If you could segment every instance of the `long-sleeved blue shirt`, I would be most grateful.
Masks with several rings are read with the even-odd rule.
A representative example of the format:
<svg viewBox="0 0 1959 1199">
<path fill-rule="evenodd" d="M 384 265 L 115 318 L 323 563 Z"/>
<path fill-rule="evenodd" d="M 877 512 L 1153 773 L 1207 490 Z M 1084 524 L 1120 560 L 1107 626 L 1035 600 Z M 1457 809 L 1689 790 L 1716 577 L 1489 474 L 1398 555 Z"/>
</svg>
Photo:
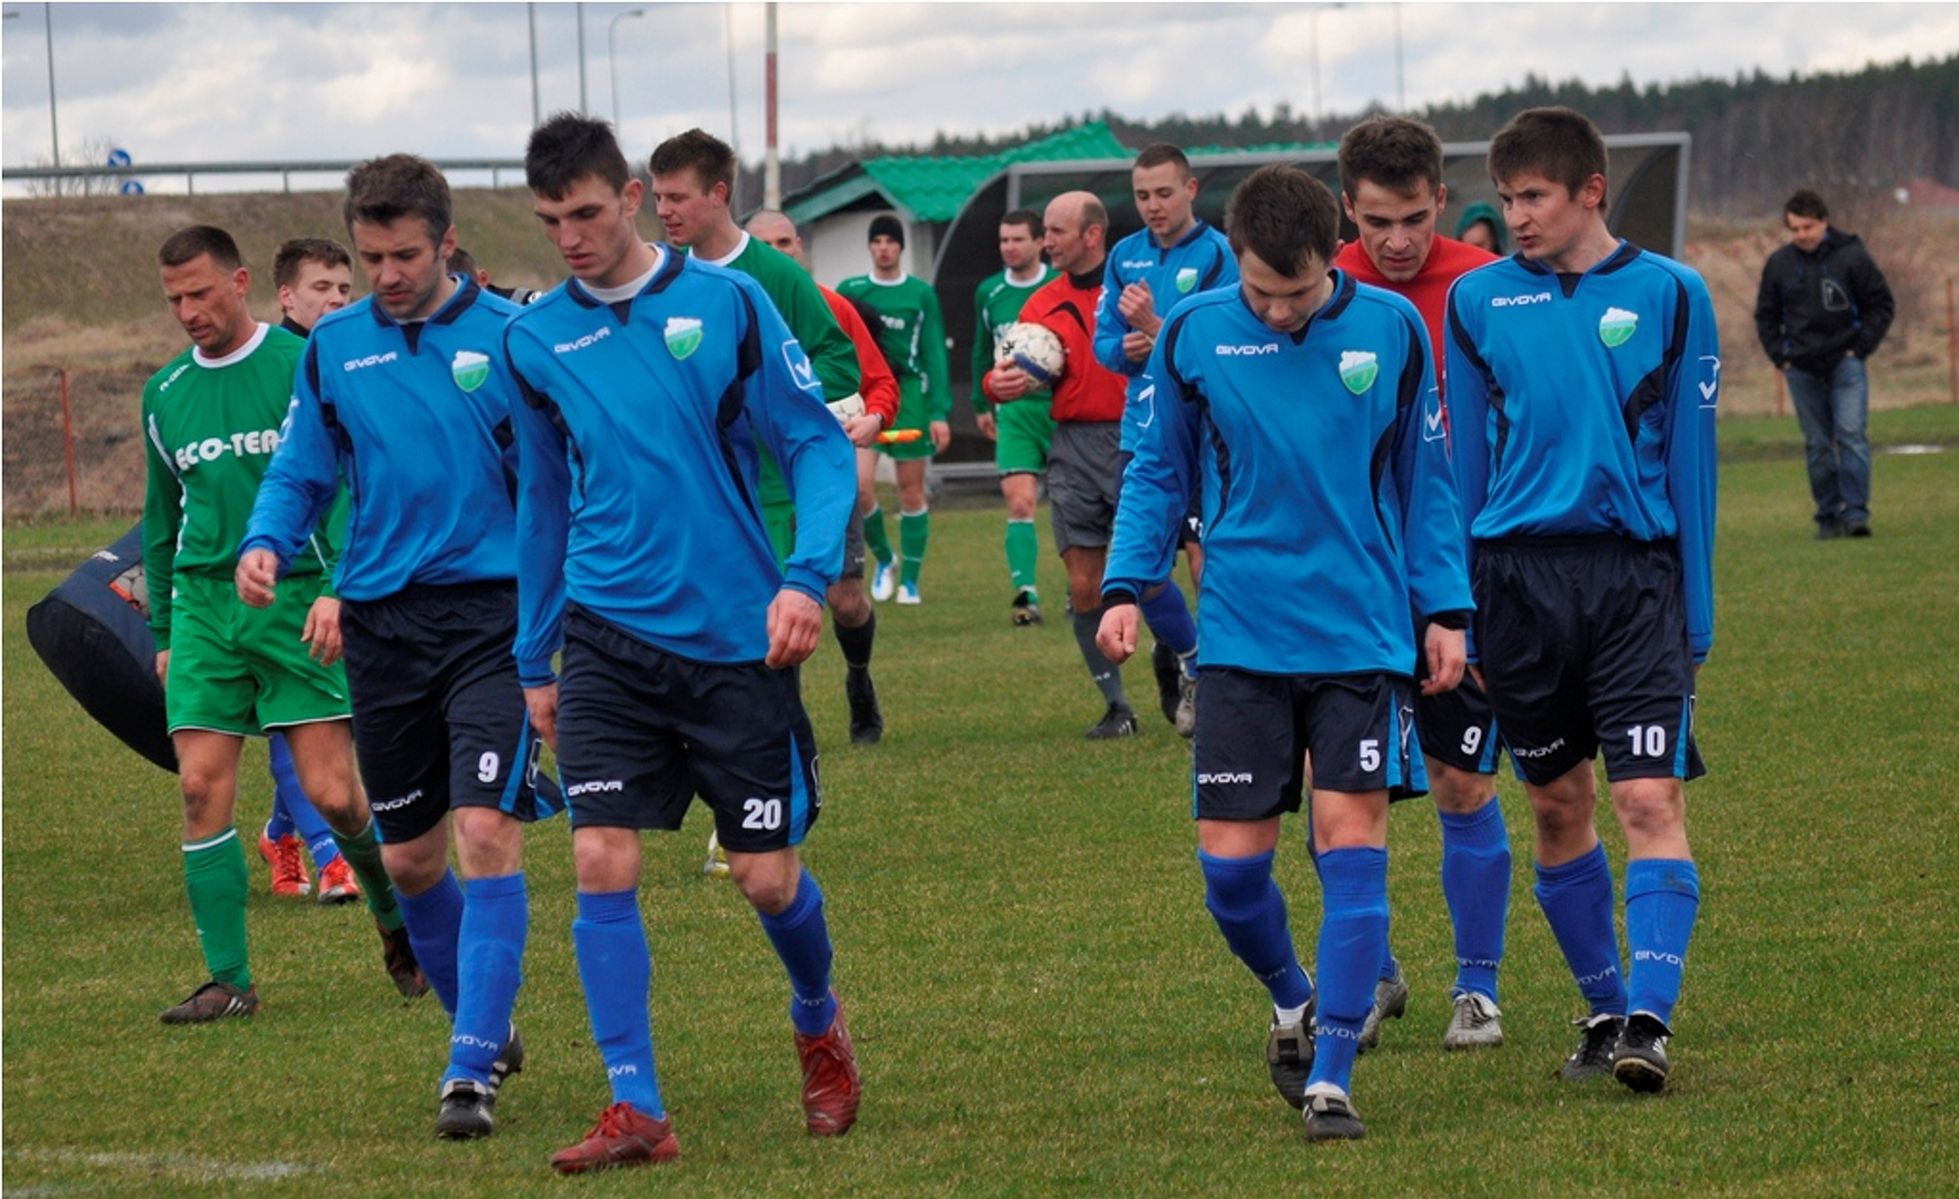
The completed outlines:
<svg viewBox="0 0 1959 1199">
<path fill-rule="evenodd" d="M 348 530 L 334 578 L 342 598 L 365 602 L 394 594 L 411 584 L 450 584 L 515 579 L 515 459 L 510 420 L 515 387 L 500 358 L 503 325 L 518 307 L 464 279 L 450 299 L 425 321 L 399 324 L 369 296 L 323 318 L 314 329 L 298 368 L 285 433 L 259 491 L 240 552 L 261 547 L 276 553 L 283 571 L 334 498 L 344 476 L 349 494 Z"/>
<path fill-rule="evenodd" d="M 1205 566 L 1198 596 L 1201 663 L 1271 674 L 1410 673 L 1417 660 L 1410 609 L 1424 617 L 1471 610 L 1460 518 L 1426 332 L 1410 302 L 1334 271 L 1331 298 L 1297 334 L 1274 331 L 1253 314 L 1235 285 L 1200 294 L 1175 307 L 1157 340 L 1142 401 L 1154 414 L 1141 427 L 1123 485 L 1103 592 L 1137 594 L 1169 573 L 1178 523 L 1194 486 L 1203 488 Z"/>
<path fill-rule="evenodd" d="M 854 451 L 824 399 L 810 362 L 759 285 L 747 276 L 664 251 L 647 286 L 629 300 L 604 304 L 572 279 L 526 308 L 506 327 L 505 350 L 524 399 L 515 413 L 519 456 L 519 628 L 516 647 L 520 678 L 529 687 L 551 680 L 550 655 L 560 647 L 567 599 L 653 646 L 690 659 L 713 662 L 758 662 L 767 654 L 766 608 L 785 585 L 821 601 L 842 567 L 844 529 L 856 494 Z M 797 505 L 797 543 L 778 569 L 757 498 L 757 438 L 781 466 Z"/>
<path fill-rule="evenodd" d="M 1698 272 L 1622 241 L 1616 251 L 1582 275 L 1559 275 L 1517 255 L 1461 276 L 1449 296 L 1448 402 L 1455 439 L 1454 460 L 1469 538 L 1476 541 L 1529 536 L 1618 535 L 1641 541 L 1678 539 L 1689 639 L 1696 660 L 1704 659 L 1713 642 L 1712 564 L 1716 499 L 1715 419 L 1721 354 L 1710 296 Z"/>
<path fill-rule="evenodd" d="M 1127 378 L 1127 398 L 1121 432 L 1121 449 L 1132 450 L 1137 426 L 1144 413 L 1137 400 L 1145 385 L 1145 362 L 1131 361 L 1122 350 L 1123 337 L 1134 330 L 1117 307 L 1122 293 L 1129 284 L 1144 283 L 1149 287 L 1158 318 L 1164 318 L 1185 297 L 1239 282 L 1236 258 L 1224 233 L 1200 219 L 1174 246 L 1162 247 L 1147 227 L 1124 238 L 1112 248 L 1094 322 L 1093 352 L 1099 364 Z"/>
</svg>

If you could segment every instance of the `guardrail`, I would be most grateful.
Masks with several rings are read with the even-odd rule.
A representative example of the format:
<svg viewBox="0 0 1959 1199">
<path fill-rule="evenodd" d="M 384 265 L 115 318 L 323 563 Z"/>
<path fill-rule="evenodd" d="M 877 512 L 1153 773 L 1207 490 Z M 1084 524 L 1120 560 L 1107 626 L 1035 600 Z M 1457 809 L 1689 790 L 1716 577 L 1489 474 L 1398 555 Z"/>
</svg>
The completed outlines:
<svg viewBox="0 0 1959 1199">
<path fill-rule="evenodd" d="M 184 177 L 188 194 L 195 194 L 195 178 L 200 175 L 280 175 L 283 191 L 290 194 L 293 174 L 344 175 L 362 160 L 294 160 L 249 163 L 241 162 L 197 162 L 49 167 L 0 167 L 0 182 L 56 182 L 73 179 L 139 179 L 161 177 Z M 489 171 L 493 188 L 501 186 L 501 172 L 514 171 L 521 176 L 524 160 L 509 158 L 461 158 L 432 160 L 445 173 L 456 171 Z"/>
</svg>

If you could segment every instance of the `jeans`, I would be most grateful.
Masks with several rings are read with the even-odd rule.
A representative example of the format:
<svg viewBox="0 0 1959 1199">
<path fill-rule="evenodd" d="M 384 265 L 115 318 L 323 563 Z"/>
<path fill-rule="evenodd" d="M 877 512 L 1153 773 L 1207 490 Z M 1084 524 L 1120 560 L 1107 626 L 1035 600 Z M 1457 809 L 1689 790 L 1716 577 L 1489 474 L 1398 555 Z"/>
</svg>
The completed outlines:
<svg viewBox="0 0 1959 1199">
<path fill-rule="evenodd" d="M 1808 372 L 1792 366 L 1786 370 L 1787 383 L 1805 440 L 1808 473 L 1818 524 L 1868 522 L 1871 462 L 1867 436 L 1868 382 L 1865 361 L 1848 355 L 1827 375 Z"/>
</svg>

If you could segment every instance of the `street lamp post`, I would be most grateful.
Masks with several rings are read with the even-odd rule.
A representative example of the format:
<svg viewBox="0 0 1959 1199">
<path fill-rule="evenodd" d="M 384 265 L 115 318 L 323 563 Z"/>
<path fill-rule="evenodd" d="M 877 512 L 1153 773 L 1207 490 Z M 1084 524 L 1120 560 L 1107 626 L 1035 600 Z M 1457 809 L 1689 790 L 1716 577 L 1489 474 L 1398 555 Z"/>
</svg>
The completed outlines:
<svg viewBox="0 0 1959 1199">
<path fill-rule="evenodd" d="M 537 47 L 535 2 L 526 4 L 528 23 L 532 111 L 534 128 L 541 123 L 541 113 Z"/>
<path fill-rule="evenodd" d="M 1314 137 L 1318 137 L 1318 127 L 1323 117 L 1321 105 L 1321 52 L 1319 34 L 1319 17 L 1326 10 L 1346 7 L 1343 1 L 1316 5 L 1308 10 L 1312 54 L 1311 67 L 1312 101 L 1312 118 L 1314 129 Z"/>
<path fill-rule="evenodd" d="M 582 0 L 574 5 L 576 12 L 577 46 L 579 89 L 579 112 L 583 115 L 589 115 L 587 92 L 585 40 L 584 5 Z"/>
<path fill-rule="evenodd" d="M 643 9 L 634 9 L 614 15 L 609 23 L 608 30 L 608 59 L 610 76 L 613 122 L 616 130 L 621 123 L 616 62 L 616 32 L 618 24 L 623 19 L 642 17 L 646 14 Z"/>
</svg>

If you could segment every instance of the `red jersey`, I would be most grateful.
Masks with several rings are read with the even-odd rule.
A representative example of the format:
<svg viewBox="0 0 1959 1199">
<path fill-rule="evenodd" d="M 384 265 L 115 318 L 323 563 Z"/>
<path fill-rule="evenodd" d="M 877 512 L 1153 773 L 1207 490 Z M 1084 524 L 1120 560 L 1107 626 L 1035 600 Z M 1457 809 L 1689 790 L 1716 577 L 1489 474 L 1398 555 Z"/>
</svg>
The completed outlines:
<svg viewBox="0 0 1959 1199">
<path fill-rule="evenodd" d="M 1450 287 L 1458 277 L 1489 262 L 1495 261 L 1497 256 L 1463 242 L 1439 235 L 1434 237 L 1427 257 L 1417 275 L 1405 283 L 1391 282 L 1380 274 L 1358 240 L 1348 243 L 1336 256 L 1332 265 L 1352 275 L 1357 281 L 1394 292 L 1410 300 L 1418 310 L 1430 333 L 1434 367 L 1439 381 L 1443 371 L 1447 295 Z"/>
<path fill-rule="evenodd" d="M 890 429 L 896 422 L 900 396 L 897 380 L 884 358 L 875 338 L 852 303 L 828 287 L 818 284 L 818 288 L 836 320 L 853 343 L 860 370 L 859 392 L 867 413 L 881 416 L 883 429 Z"/>
<path fill-rule="evenodd" d="M 1020 321 L 1042 324 L 1058 337 L 1066 354 L 1062 374 L 1052 387 L 1052 417 L 1058 422 L 1112 422 L 1121 420 L 1126 402 L 1127 380 L 1097 363 L 1093 351 L 1094 319 L 1101 293 L 1103 270 L 1097 269 L 1087 286 L 1077 285 L 1078 276 L 1062 273 L 1028 296 L 1020 312 Z M 990 372 L 982 384 L 991 399 Z"/>
</svg>

